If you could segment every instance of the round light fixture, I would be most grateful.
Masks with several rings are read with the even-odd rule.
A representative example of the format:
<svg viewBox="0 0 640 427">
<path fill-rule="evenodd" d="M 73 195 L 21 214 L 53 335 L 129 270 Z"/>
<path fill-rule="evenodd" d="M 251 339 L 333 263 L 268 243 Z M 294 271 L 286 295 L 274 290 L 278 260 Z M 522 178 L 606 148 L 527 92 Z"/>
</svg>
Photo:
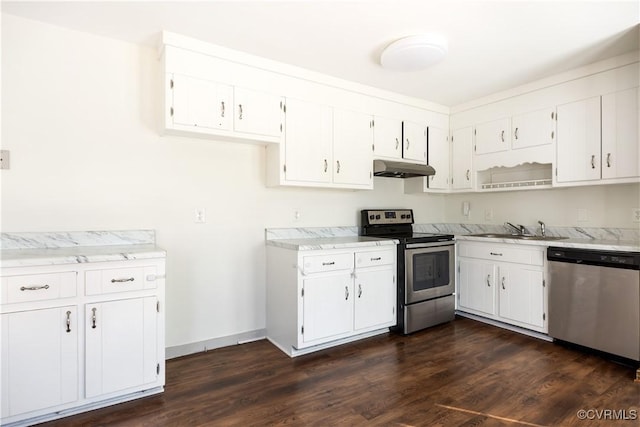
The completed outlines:
<svg viewBox="0 0 640 427">
<path fill-rule="evenodd" d="M 442 60 L 448 51 L 447 40 L 441 34 L 428 33 L 406 37 L 395 41 L 385 48 L 381 55 L 380 61 L 382 66 L 387 69 L 395 71 L 414 71 L 426 68 Z"/>
</svg>

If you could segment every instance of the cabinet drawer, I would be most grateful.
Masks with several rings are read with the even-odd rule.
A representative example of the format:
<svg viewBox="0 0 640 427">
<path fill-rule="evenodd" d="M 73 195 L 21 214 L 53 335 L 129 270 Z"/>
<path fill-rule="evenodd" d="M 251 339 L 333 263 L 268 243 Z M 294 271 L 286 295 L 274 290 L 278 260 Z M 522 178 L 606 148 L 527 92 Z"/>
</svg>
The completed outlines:
<svg viewBox="0 0 640 427">
<path fill-rule="evenodd" d="M 481 244 L 479 245 L 462 243 L 459 247 L 459 256 L 497 261 L 500 262 L 507 262 L 541 266 L 544 262 L 544 250 L 508 246 L 502 245 Z"/>
<path fill-rule="evenodd" d="M 356 252 L 356 267 L 360 268 L 376 266 L 381 265 L 386 265 L 393 264 L 395 259 L 395 250 L 382 250 L 378 251 Z"/>
<path fill-rule="evenodd" d="M 15 303 L 63 298 L 76 297 L 77 281 L 77 272 L 73 271 L 71 272 L 47 273 L 41 274 L 8 276 L 2 278 L 3 294 L 5 297 L 4 303 Z"/>
<path fill-rule="evenodd" d="M 349 270 L 353 269 L 354 261 L 353 253 L 341 253 L 337 254 L 333 254 L 309 256 L 303 256 L 303 271 L 305 274 L 322 272 L 344 270 Z"/>
<path fill-rule="evenodd" d="M 128 267 L 109 269 L 87 271 L 85 274 L 85 281 L 86 295 L 93 295 L 140 290 L 156 287 L 155 282 L 156 268 L 152 266 L 142 266 L 140 267 Z"/>
</svg>

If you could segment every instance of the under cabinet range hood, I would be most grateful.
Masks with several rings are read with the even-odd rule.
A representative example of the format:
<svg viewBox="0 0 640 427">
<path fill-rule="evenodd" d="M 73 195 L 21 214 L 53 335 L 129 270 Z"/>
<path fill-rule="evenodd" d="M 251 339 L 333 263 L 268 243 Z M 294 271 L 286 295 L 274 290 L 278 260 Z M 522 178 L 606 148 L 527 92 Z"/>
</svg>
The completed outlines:
<svg viewBox="0 0 640 427">
<path fill-rule="evenodd" d="M 404 178 L 421 177 L 435 175 L 436 172 L 434 168 L 428 165 L 382 160 L 374 160 L 374 175 L 383 177 Z"/>
</svg>

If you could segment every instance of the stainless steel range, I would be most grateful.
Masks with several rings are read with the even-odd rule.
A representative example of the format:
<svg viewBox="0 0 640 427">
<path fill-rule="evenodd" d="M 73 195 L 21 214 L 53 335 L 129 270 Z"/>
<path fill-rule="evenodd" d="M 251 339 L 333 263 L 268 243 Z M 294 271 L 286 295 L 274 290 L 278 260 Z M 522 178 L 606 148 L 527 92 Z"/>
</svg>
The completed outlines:
<svg viewBox="0 0 640 427">
<path fill-rule="evenodd" d="M 453 235 L 413 232 L 414 217 L 412 209 L 393 209 L 389 210 L 361 210 L 361 235 L 399 239 L 400 243 L 397 248 L 398 322 L 395 329 L 406 334 L 454 319 L 455 303 L 453 294 L 455 287 L 454 248 Z"/>
</svg>

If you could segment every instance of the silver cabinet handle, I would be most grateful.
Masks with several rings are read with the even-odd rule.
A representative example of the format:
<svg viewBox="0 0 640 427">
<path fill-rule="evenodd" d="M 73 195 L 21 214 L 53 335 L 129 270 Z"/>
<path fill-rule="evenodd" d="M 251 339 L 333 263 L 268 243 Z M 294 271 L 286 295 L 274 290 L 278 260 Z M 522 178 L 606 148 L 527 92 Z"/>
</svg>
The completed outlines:
<svg viewBox="0 0 640 427">
<path fill-rule="evenodd" d="M 223 101 L 221 102 L 220 103 L 220 117 L 224 117 L 224 101 Z"/>
<path fill-rule="evenodd" d="M 349 296 L 349 293 L 348 286 L 345 286 L 345 300 L 348 300 Z"/>
<path fill-rule="evenodd" d="M 373 257 L 369 259 L 372 261 L 380 261 L 381 259 L 381 257 Z"/>
<path fill-rule="evenodd" d="M 607 167 L 611 167 L 611 153 L 607 153 L 606 161 Z"/>
<path fill-rule="evenodd" d="M 396 146 L 395 144 L 395 149 L 397 150 L 399 146 L 399 139 L 397 138 L 395 138 Z"/>
<path fill-rule="evenodd" d="M 555 112 L 552 111 L 551 114 L 551 118 L 552 120 L 555 119 Z"/>
<path fill-rule="evenodd" d="M 91 316 L 92 326 L 91 326 L 94 330 L 96 327 L 96 322 L 97 318 L 96 313 L 97 309 L 96 308 L 92 308 L 92 318 Z"/>
<path fill-rule="evenodd" d="M 490 287 L 490 275 L 487 275 L 487 277 L 486 282 L 488 287 Z"/>
<path fill-rule="evenodd" d="M 20 290 L 23 291 L 29 291 L 46 290 L 50 288 L 50 286 L 48 285 L 45 285 L 41 286 L 29 286 L 25 287 L 25 286 L 20 287 Z"/>
<path fill-rule="evenodd" d="M 516 127 L 514 134 L 515 139 L 517 140 L 518 138 L 518 128 Z"/>
<path fill-rule="evenodd" d="M 239 120 L 242 120 L 243 118 L 243 109 L 242 104 L 240 104 L 238 105 L 239 109 Z"/>
<path fill-rule="evenodd" d="M 358 286 L 358 298 L 361 298 L 362 292 L 362 286 L 360 283 Z"/>
<path fill-rule="evenodd" d="M 592 155 L 591 158 L 591 165 L 592 169 L 595 169 L 595 155 Z"/>
<path fill-rule="evenodd" d="M 328 169 L 328 164 L 327 159 L 324 159 L 324 172 L 326 173 Z"/>
<path fill-rule="evenodd" d="M 505 277 L 502 277 L 501 283 L 503 291 L 504 290 L 506 289 L 505 286 Z"/>
<path fill-rule="evenodd" d="M 503 256 L 503 254 L 501 253 L 490 252 L 490 255 L 497 256 Z"/>
<path fill-rule="evenodd" d="M 69 333 L 71 332 L 70 326 L 71 322 L 70 315 L 71 317 L 71 311 L 67 311 L 66 314 L 66 332 Z"/>
<path fill-rule="evenodd" d="M 554 139 L 555 133 L 553 130 L 551 133 L 551 139 Z"/>
<path fill-rule="evenodd" d="M 468 168 L 466 171 L 466 175 L 465 173 L 467 181 L 471 180 L 470 179 L 470 171 Z"/>
<path fill-rule="evenodd" d="M 128 278 L 114 279 L 111 279 L 111 283 L 116 283 L 133 282 L 135 279 L 132 277 Z"/>
<path fill-rule="evenodd" d="M 323 262 L 322 265 L 324 266 L 328 266 L 335 265 L 335 262 L 333 261 L 331 262 Z"/>
<path fill-rule="evenodd" d="M 340 161 L 338 160 L 336 161 L 337 165 L 336 173 L 339 173 L 340 171 Z"/>
<path fill-rule="evenodd" d="M 410 142 L 408 138 L 406 140 L 406 148 L 408 151 L 410 144 Z"/>
<path fill-rule="evenodd" d="M 504 137 L 504 133 L 505 133 L 503 129 L 501 132 L 501 141 L 503 142 L 505 141 Z"/>
</svg>

